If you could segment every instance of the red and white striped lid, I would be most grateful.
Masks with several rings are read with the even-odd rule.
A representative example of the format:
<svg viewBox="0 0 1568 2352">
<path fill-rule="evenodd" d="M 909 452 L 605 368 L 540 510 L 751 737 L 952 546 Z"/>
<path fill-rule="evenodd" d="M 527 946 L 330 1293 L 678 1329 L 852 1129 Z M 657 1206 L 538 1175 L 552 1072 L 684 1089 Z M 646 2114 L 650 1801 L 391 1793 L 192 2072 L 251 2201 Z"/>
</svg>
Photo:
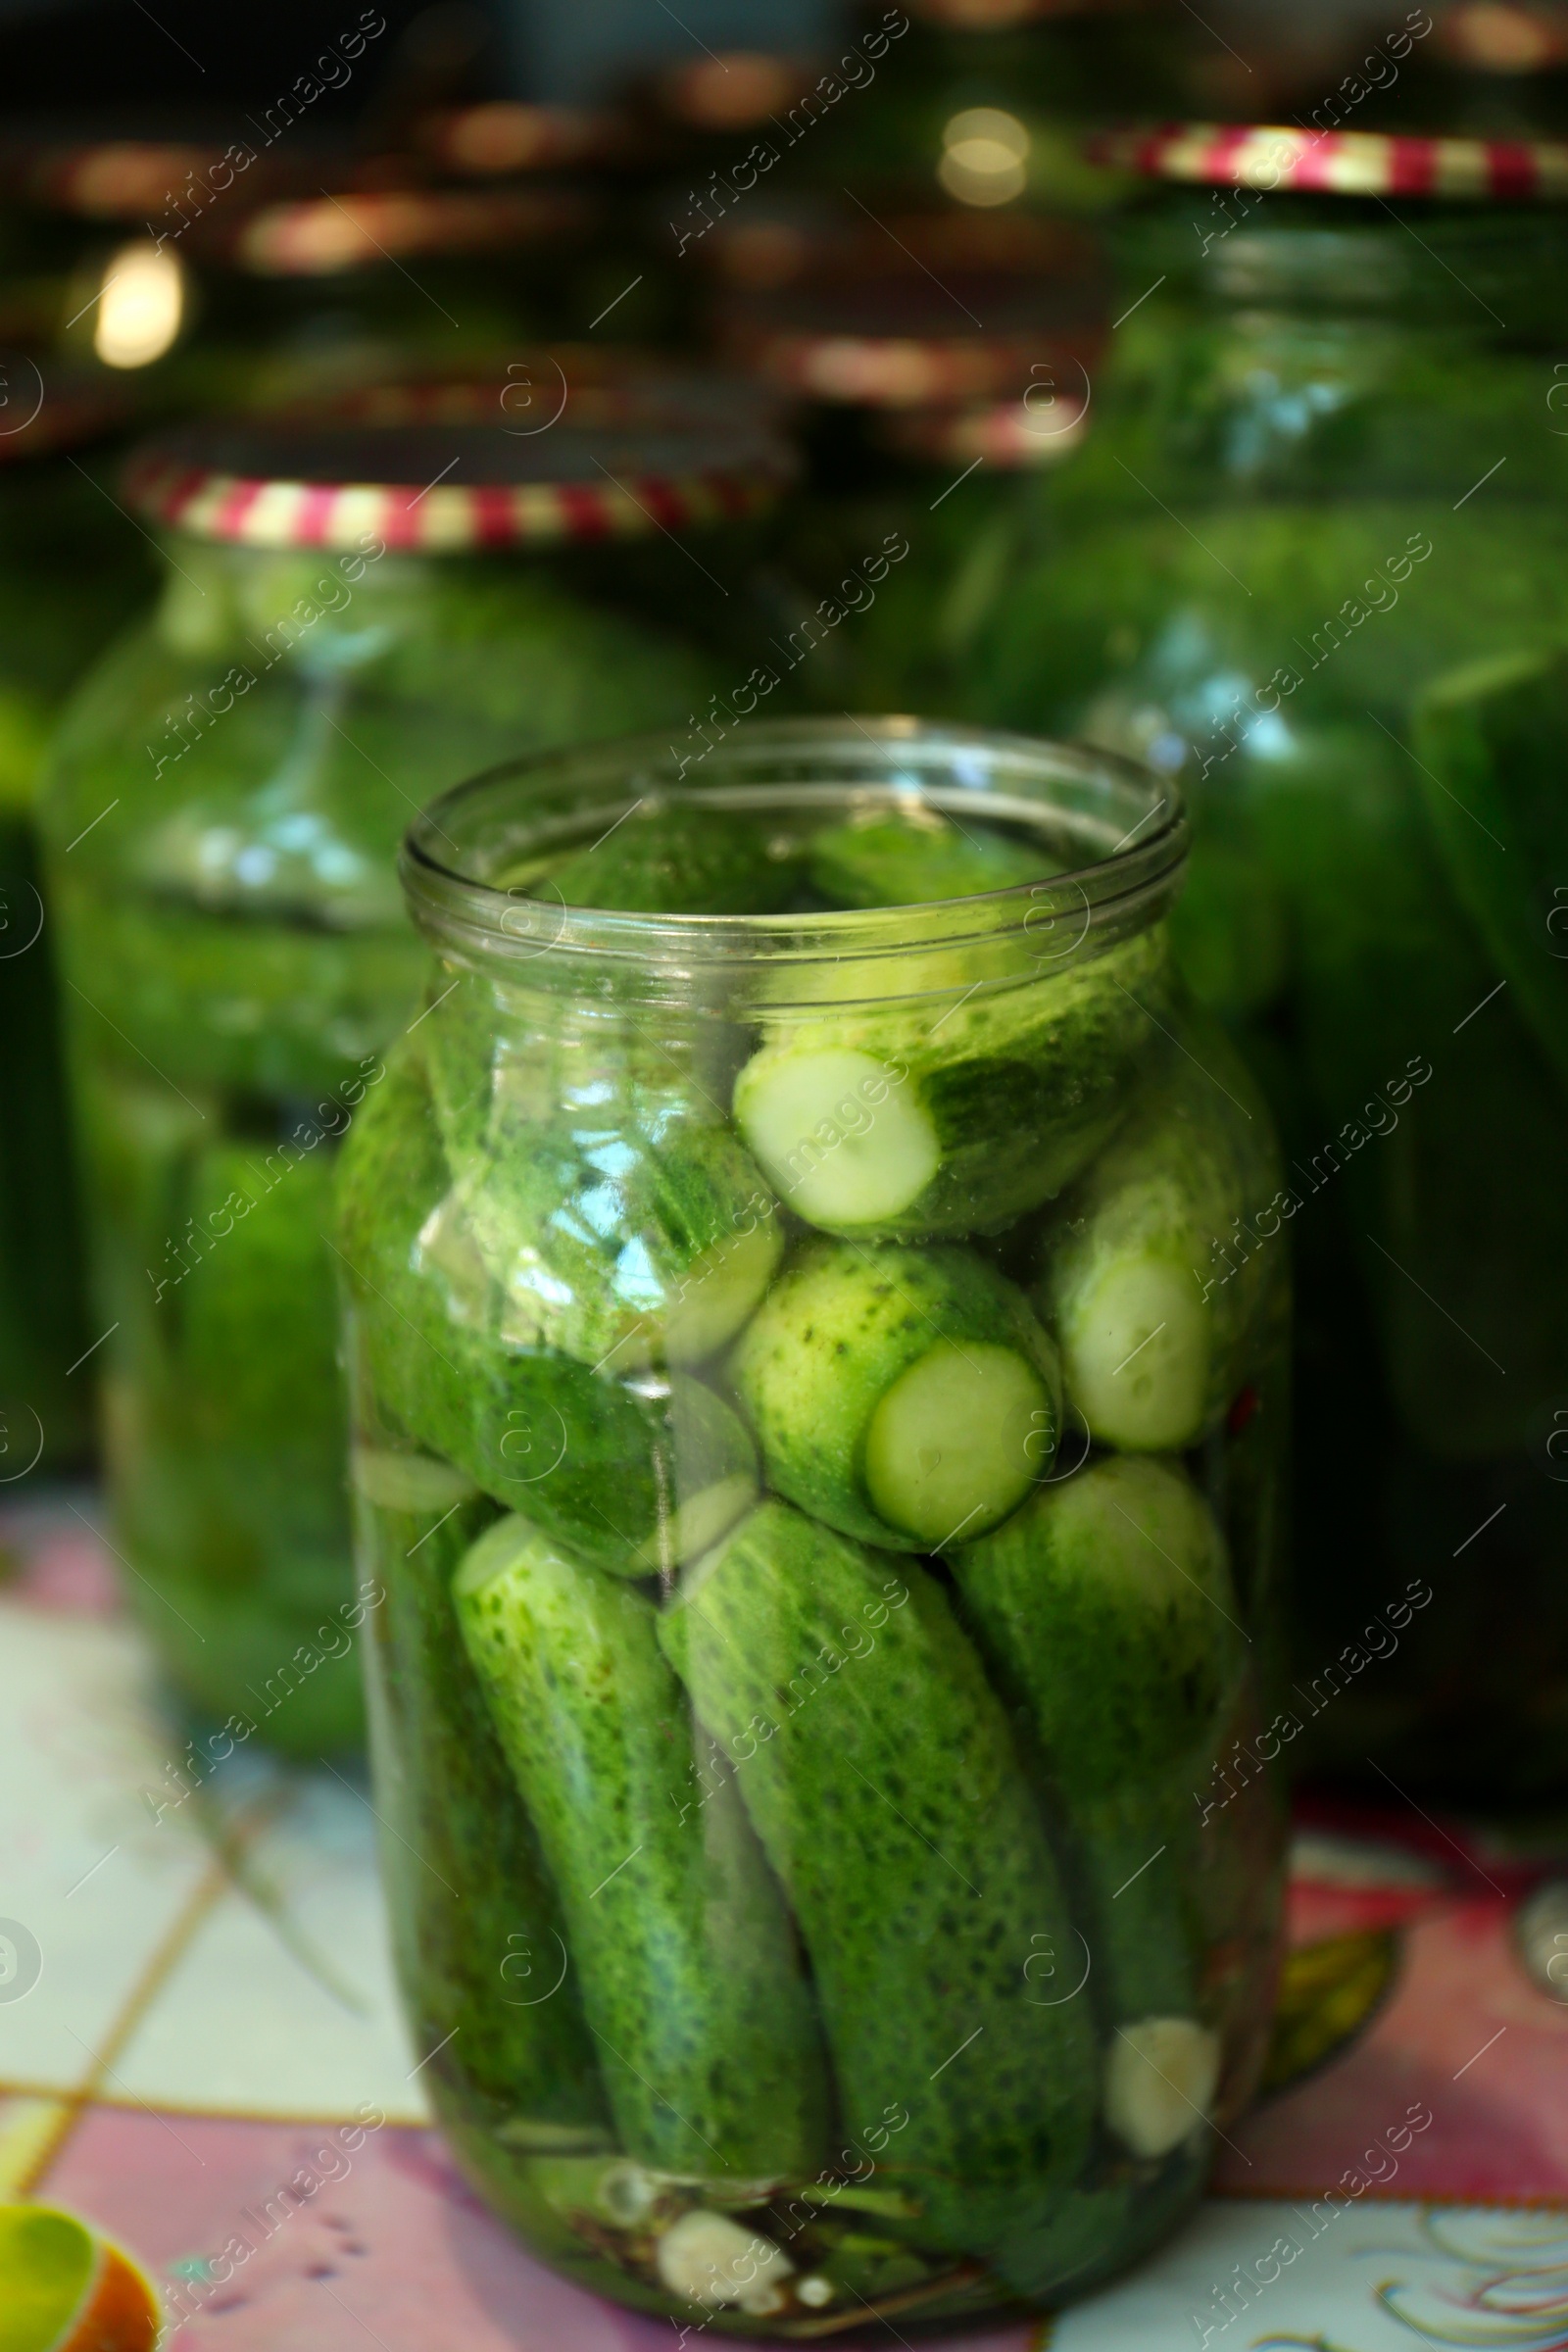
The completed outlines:
<svg viewBox="0 0 1568 2352">
<path fill-rule="evenodd" d="M 368 535 L 394 550 L 439 555 L 699 530 L 766 511 L 794 475 L 786 446 L 754 428 L 662 425 L 656 429 L 597 430 L 564 422 L 539 431 L 519 431 L 495 423 L 410 421 L 379 426 L 319 418 L 258 425 L 213 421 L 159 436 L 133 453 L 125 476 L 126 496 L 142 516 L 204 540 L 269 549 L 359 547 Z"/>
<path fill-rule="evenodd" d="M 1393 135 L 1364 131 L 1313 131 L 1292 126 L 1199 123 L 1172 123 L 1098 134 L 1087 143 L 1091 159 L 1111 168 L 1170 181 L 1355 197 L 1433 198 L 1465 201 L 1536 201 L 1568 199 L 1568 144 Z"/>
</svg>

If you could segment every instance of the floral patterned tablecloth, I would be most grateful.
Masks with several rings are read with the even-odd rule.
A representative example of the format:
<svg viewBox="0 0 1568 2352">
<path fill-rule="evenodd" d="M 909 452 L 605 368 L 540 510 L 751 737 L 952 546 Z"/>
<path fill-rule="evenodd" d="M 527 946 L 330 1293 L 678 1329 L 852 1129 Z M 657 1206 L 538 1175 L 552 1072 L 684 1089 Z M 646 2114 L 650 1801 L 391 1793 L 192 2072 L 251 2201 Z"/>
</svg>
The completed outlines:
<svg viewBox="0 0 1568 2352">
<path fill-rule="evenodd" d="M 73 1492 L 0 1517 L 11 1576 L 0 1588 L 0 2188 L 75 2210 L 135 2252 L 166 2295 L 171 2352 L 674 2352 L 671 2328 L 613 2309 L 556 2279 L 519 2251 L 463 2183 L 426 2120 L 419 2067 L 397 2013 L 375 1875 L 369 1791 L 333 1770 L 288 1775 L 247 1756 L 196 1803 L 157 1807 L 178 1750 L 86 1494 Z M 1568 2009 L 1520 1961 L 1519 1903 L 1554 1857 L 1393 1804 L 1378 1814 L 1302 1816 L 1294 1854 L 1289 1965 L 1267 2096 L 1222 2149 L 1214 2192 L 1192 2227 L 1133 2278 L 1055 2321 L 993 2331 L 984 2352 L 1409 2352 L 1419 2344 L 1556 2352 L 1568 2347 Z"/>
</svg>

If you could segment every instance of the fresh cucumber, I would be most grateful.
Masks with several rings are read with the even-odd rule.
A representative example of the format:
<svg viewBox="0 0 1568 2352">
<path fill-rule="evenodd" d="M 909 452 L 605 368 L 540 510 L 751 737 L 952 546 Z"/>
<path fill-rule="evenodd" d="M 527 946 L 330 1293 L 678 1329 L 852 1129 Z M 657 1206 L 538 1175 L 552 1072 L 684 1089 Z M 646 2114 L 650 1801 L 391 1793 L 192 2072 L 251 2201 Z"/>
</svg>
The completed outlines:
<svg viewBox="0 0 1568 2352">
<path fill-rule="evenodd" d="M 737 1345 L 730 1369 L 775 1490 L 843 1533 L 900 1550 L 930 1550 L 964 1533 L 979 1535 L 1007 1516 L 1052 1467 L 1058 1432 L 1060 1380 L 1054 1349 L 1019 1290 L 976 1252 L 955 1244 L 916 1250 L 820 1240 L 808 1244 L 777 1283 Z"/>
<path fill-rule="evenodd" d="M 801 876 L 799 850 L 789 835 L 760 817 L 705 806 L 644 801 L 607 828 L 599 840 L 530 878 L 532 895 L 569 906 L 674 914 L 736 914 L 771 912 L 788 906 Z"/>
<path fill-rule="evenodd" d="M 1025 1706 L 1055 1781 L 1085 1897 L 1096 1997 L 1117 2039 L 1156 2020 L 1188 2019 L 1197 2033 L 1203 1934 L 1190 1897 L 1184 1832 L 1220 1727 L 1236 1701 L 1245 1646 L 1223 1538 L 1201 1495 L 1177 1464 L 1112 1455 L 1042 1490 L 1004 1528 L 955 1555 L 954 1570 L 964 1607 L 1002 1688 Z M 1144 2072 L 1111 2043 L 1108 2081 L 1144 2088 Z M 1155 2121 L 1138 2127 L 1144 2143 L 1158 2136 Z M 1143 2156 L 1169 2151 L 1130 2141 Z M 1189 2111 L 1178 2140 L 1200 2121 Z"/>
<path fill-rule="evenodd" d="M 990 826 L 970 820 L 961 825 L 932 808 L 917 806 L 904 811 L 873 808 L 814 834 L 809 845 L 811 882 L 825 896 L 846 907 L 915 906 L 1011 888 L 1054 877 L 1063 869 L 1046 851 L 1008 838 Z"/>
<path fill-rule="evenodd" d="M 1002 1707 L 937 1582 L 912 1562 L 876 1553 L 769 1499 L 689 1573 L 660 1622 L 660 1638 L 706 1723 L 735 1762 L 735 1783 L 799 1920 L 815 1978 L 845 2117 L 853 2122 L 904 2108 L 909 2117 L 887 2180 L 922 2199 L 931 2242 L 988 2256 L 1077 2177 L 1089 2146 L 1100 2083 L 1088 2002 L 1037 2006 L 1024 1971 L 1037 1931 L 1066 1946 L 1070 1931 L 1054 1860 Z"/>
<path fill-rule="evenodd" d="M 501 1298 L 502 1334 L 513 1346 L 556 1348 L 592 1366 L 625 1374 L 656 1364 L 699 1364 L 730 1340 L 762 1297 L 785 1246 L 777 1205 L 750 1154 L 726 1126 L 666 1106 L 641 1134 L 615 1108 L 603 1104 L 545 1122 L 505 1107 L 492 1117 L 483 1148 L 462 1161 L 456 1197 Z"/>
<path fill-rule="evenodd" d="M 1270 1259 L 1253 1235 L 1239 1243 L 1235 1228 L 1274 1206 L 1279 1178 L 1261 1100 L 1220 1032 L 1188 1022 L 1189 1050 L 1168 1049 L 1160 1074 L 1142 1092 L 1120 1131 L 1060 1204 L 1044 1236 L 1036 1303 L 1060 1344 L 1067 1392 L 1096 1441 L 1127 1450 L 1171 1451 L 1193 1445 L 1228 1407 L 1238 1384 Z"/>
<path fill-rule="evenodd" d="M 355 1561 L 366 1609 L 367 1687 L 377 1803 L 399 1863 L 385 1873 L 393 1941 L 418 2054 L 433 2053 L 422 2075 L 445 2121 L 480 2111 L 491 2128 L 529 2131 L 548 2142 L 609 2145 L 609 2118 L 595 2045 L 583 2018 L 578 1978 L 569 1966 L 561 1902 L 462 1648 L 450 1589 L 451 1576 L 495 1507 L 472 1492 L 454 1492 L 454 1474 L 442 1464 L 363 1445 L 355 1450 Z"/>
<path fill-rule="evenodd" d="M 764 2181 L 811 2171 L 826 2150 L 827 2080 L 815 2018 L 787 1915 L 727 1772 L 714 1767 L 706 1796 L 698 1786 L 685 1696 L 659 1647 L 655 1607 L 514 1515 L 482 1535 L 461 1565 L 452 1588 L 464 1641 L 561 1894 L 568 1940 L 620 2138 L 629 2154 L 662 2171 Z"/>
<path fill-rule="evenodd" d="M 1180 1465 L 1139 1456 L 1098 1458 L 1063 1481 L 1043 1486 L 1004 1527 L 955 1552 L 952 1563 L 964 1607 L 1008 1691 L 1026 1703 L 1054 1770 L 1075 1795 L 1100 1795 L 1144 1783 L 1211 1740 L 1233 1698 L 1247 1649 L 1223 1537 L 1204 1499 Z"/>
<path fill-rule="evenodd" d="M 414 1446 L 456 1465 L 508 1509 L 523 1503 L 536 1523 L 621 1575 L 649 1574 L 707 1548 L 756 1496 L 756 1450 L 738 1418 L 712 1391 L 679 1372 L 643 1393 L 555 1350 L 511 1348 L 498 1334 L 504 1308 L 457 1201 L 418 1062 L 406 1048 L 365 1105 L 344 1147 L 351 1170 L 338 1247 L 354 1321 L 371 1344 L 380 1404 Z"/>
<path fill-rule="evenodd" d="M 1126 1108 L 1139 1067 L 1164 1019 L 1169 966 L 1164 927 L 1156 926 L 1077 964 L 1042 965 L 1042 977 L 1003 988 L 975 989 L 903 1007 L 870 1010 L 843 1004 L 768 1022 L 764 1042 L 734 1082 L 734 1112 L 743 1136 L 782 1201 L 808 1223 L 845 1237 L 917 1241 L 997 1232 L 1062 1190 L 1102 1147 Z"/>
</svg>

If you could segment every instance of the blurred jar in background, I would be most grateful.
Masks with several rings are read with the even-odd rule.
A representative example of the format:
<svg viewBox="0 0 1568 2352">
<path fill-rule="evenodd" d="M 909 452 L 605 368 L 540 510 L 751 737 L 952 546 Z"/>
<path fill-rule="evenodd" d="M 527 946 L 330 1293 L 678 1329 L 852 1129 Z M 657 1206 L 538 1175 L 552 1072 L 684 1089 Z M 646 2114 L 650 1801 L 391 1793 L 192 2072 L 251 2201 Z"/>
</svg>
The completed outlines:
<svg viewBox="0 0 1568 2352">
<path fill-rule="evenodd" d="M 1418 31 L 1424 22 L 1430 28 L 1405 60 L 1391 60 L 1386 40 L 1371 42 L 1346 60 L 1352 74 L 1320 101 L 1311 119 L 1318 127 L 1339 127 L 1347 122 L 1353 101 L 1365 107 L 1356 117 L 1357 127 L 1455 134 L 1492 140 L 1560 138 L 1568 131 L 1568 11 L 1559 0 L 1459 0 L 1457 5 L 1410 8 L 1404 22 Z"/>
<path fill-rule="evenodd" d="M 1092 125 L 1136 115 L 1186 112 L 1190 20 L 1161 0 L 909 0 L 909 7 L 866 5 L 849 19 L 849 48 L 858 53 L 886 44 L 866 81 L 827 111 L 810 135 L 813 173 L 826 185 L 844 183 L 874 208 L 947 204 L 985 212 L 1013 206 L 1094 217 L 1115 203 L 1123 190 L 1118 175 L 1085 157 L 1081 133 Z"/>
<path fill-rule="evenodd" d="M 1196 820 L 1192 881 L 1172 927 L 1190 986 L 1233 1024 L 1274 1099 L 1293 1163 L 1287 1194 L 1257 1206 L 1213 1269 L 1221 1283 L 1288 1229 L 1298 1260 L 1297 1669 L 1305 1751 L 1341 1770 L 1452 1797 L 1544 1798 L 1568 1787 L 1568 1287 L 1560 1174 L 1568 1154 L 1568 1003 L 1561 959 L 1568 851 L 1559 779 L 1568 745 L 1568 695 L 1557 664 L 1568 622 L 1562 549 L 1568 420 L 1561 340 L 1568 249 L 1568 149 L 1195 125 L 1114 141 L 1112 159 L 1167 186 L 1126 224 L 1122 318 L 1083 450 L 1046 483 L 1032 562 L 992 565 L 998 589 L 972 608 L 971 660 L 953 707 L 996 724 L 1072 732 L 1180 774 Z"/>
<path fill-rule="evenodd" d="M 581 187 L 552 180 L 490 188 L 429 186 L 429 167 L 399 157 L 367 157 L 293 144 L 268 151 L 259 147 L 196 148 L 130 141 L 12 153 L 8 173 L 31 250 L 53 275 L 51 342 L 78 362 L 117 374 L 147 412 L 182 413 L 330 394 L 412 368 L 472 365 L 498 350 L 529 344 L 573 324 L 572 276 L 595 220 L 594 199 Z"/>
<path fill-rule="evenodd" d="M 750 520 L 773 499 L 787 468 L 783 452 L 745 421 L 615 430 L 464 421 L 194 427 L 142 450 L 128 478 L 130 504 L 163 534 L 165 580 L 155 611 L 106 656 L 72 704 L 52 763 L 44 816 L 72 1011 L 72 1051 L 104 1345 L 105 1437 L 116 1538 L 174 1683 L 197 1709 L 248 1723 L 285 1750 L 319 1755 L 359 1737 L 361 1678 L 342 1630 L 350 1593 L 328 1206 L 334 1147 L 382 1072 L 381 1051 L 409 1021 L 420 956 L 402 916 L 392 853 L 411 812 L 447 782 L 523 747 L 565 745 L 630 724 L 682 726 L 730 673 L 697 639 L 726 572 L 738 595 Z"/>
<path fill-rule="evenodd" d="M 813 708 L 922 710 L 950 707 L 966 664 L 971 551 L 1005 545 L 1007 562 L 1019 561 L 1014 519 L 1026 538 L 1035 503 L 1026 479 L 1067 457 L 1089 427 L 1092 379 L 1103 339 L 1104 262 L 1097 240 L 1079 225 L 1024 216 L 896 217 L 886 226 L 777 213 L 735 224 L 714 249 L 714 265 L 730 281 L 714 308 L 723 354 L 796 407 L 800 436 L 812 461 L 808 489 L 790 504 L 783 552 L 799 610 L 783 648 L 799 664 L 799 688 Z"/>
<path fill-rule="evenodd" d="M 53 926 L 45 902 L 34 832 L 34 803 L 45 748 L 60 705 L 79 674 L 149 591 L 151 568 L 145 543 L 93 477 L 104 468 L 103 437 L 122 420 L 122 405 L 110 387 L 12 353 L 0 355 L 0 1483 L 79 1462 L 89 1444 L 94 1364 L 77 1362 L 89 1346 L 60 1049 Z"/>
</svg>

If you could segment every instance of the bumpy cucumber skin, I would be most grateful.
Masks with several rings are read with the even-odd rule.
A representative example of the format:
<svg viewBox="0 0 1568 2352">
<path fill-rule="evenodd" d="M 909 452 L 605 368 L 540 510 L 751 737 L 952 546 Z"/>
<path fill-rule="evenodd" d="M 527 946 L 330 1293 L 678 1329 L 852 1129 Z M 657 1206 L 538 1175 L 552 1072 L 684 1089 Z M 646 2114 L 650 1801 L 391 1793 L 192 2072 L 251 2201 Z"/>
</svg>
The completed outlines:
<svg viewBox="0 0 1568 2352">
<path fill-rule="evenodd" d="M 1034 1477 L 1050 1473 L 1059 1422 L 1060 1375 L 1055 1350 L 1019 1290 L 977 1253 L 953 1244 L 921 1250 L 824 1241 L 809 1243 L 796 1255 L 741 1337 L 731 1360 L 731 1374 L 760 1449 L 771 1488 L 838 1531 L 887 1548 L 924 1552 L 926 1542 L 890 1526 L 873 1507 L 864 1475 L 866 1435 L 878 1402 L 900 1376 L 941 1340 L 1010 1347 L 1039 1372 L 1044 1391 L 1039 1426 L 1018 1432 L 1019 1446 Z"/>
<path fill-rule="evenodd" d="M 1035 1929 L 1064 1947 L 1071 1940 L 1057 1875 L 1003 1709 L 938 1585 L 911 1561 L 876 1555 L 773 1499 L 760 1505 L 696 1570 L 658 1629 L 702 1719 L 736 1762 L 736 1786 L 796 1912 L 812 1965 L 845 2115 L 851 2126 L 901 2102 L 911 2119 L 898 2145 L 899 2180 L 923 2200 L 933 2241 L 985 2255 L 1013 2238 L 1080 2171 L 1099 2095 L 1094 2033 L 1086 2003 L 1036 2006 L 1023 1973 Z"/>
<path fill-rule="evenodd" d="M 811 881 L 826 897 L 847 907 L 917 906 L 1010 888 L 1049 878 L 1061 870 L 1048 855 L 983 826 L 967 824 L 961 829 L 928 811 L 923 822 L 881 812 L 871 822 L 850 822 L 822 829 L 809 842 Z"/>
<path fill-rule="evenodd" d="M 787 906 L 799 882 L 800 859 L 789 848 L 779 855 L 767 819 L 710 808 L 677 806 L 636 808 L 597 845 L 567 858 L 533 883 L 534 896 L 573 906 L 678 914 L 767 913 Z"/>
<path fill-rule="evenodd" d="M 1223 1539 L 1206 1505 L 1178 1463 L 1110 1455 L 1037 1493 L 1005 1526 L 956 1554 L 953 1566 L 963 1607 L 999 1686 L 1025 1709 L 1057 1787 L 1085 1902 L 1092 1959 L 1099 1970 L 1095 1997 L 1112 2023 L 1195 2012 L 1204 1939 L 1189 1894 L 1186 1838 L 1195 1788 L 1205 1786 L 1218 1728 L 1236 1702 L 1245 1649 Z"/>
<path fill-rule="evenodd" d="M 577 1971 L 565 1963 L 564 1921 L 555 1887 L 463 1649 L 450 1590 L 451 1575 L 495 1507 L 477 1495 L 449 1515 L 450 1504 L 406 1511 L 374 1504 L 356 1492 L 356 1560 L 360 1578 L 385 1594 L 367 1614 L 368 1711 L 378 1811 L 422 1861 L 413 1864 L 404 1845 L 390 1850 L 387 1876 L 394 1946 L 416 2048 L 437 2053 L 424 2072 L 439 2112 L 471 2119 L 475 2103 L 490 2130 L 516 2117 L 609 2135 L 609 2117 L 594 2042 L 583 2019 Z"/>
<path fill-rule="evenodd" d="M 822 1228 L 865 1240 L 929 1241 L 997 1233 L 1057 1194 L 1079 1174 L 1113 1133 L 1135 1090 L 1140 1064 L 1158 1036 L 1154 1018 L 1166 1020 L 1171 969 L 1163 925 L 1121 942 L 1087 962 L 1054 972 L 1048 956 L 1072 939 L 1061 916 L 1041 936 L 1041 977 L 1004 991 L 926 1003 L 917 1009 L 860 1013 L 838 1007 L 826 1018 L 783 1021 L 735 1081 L 736 1120 L 787 1206 L 804 1171 L 837 1147 L 832 1104 L 825 1102 L 822 1129 L 803 1134 L 799 1148 L 774 1163 L 758 1140 L 750 1111 L 782 1062 L 804 1054 L 858 1052 L 881 1065 L 889 1085 L 905 1089 L 930 1125 L 941 1154 L 937 1170 L 916 1198 L 895 1215 L 853 1228 L 813 1217 Z"/>
<path fill-rule="evenodd" d="M 1005 1690 L 1026 1702 L 1058 1777 L 1077 1793 L 1094 1796 L 1135 1784 L 1211 1740 L 1223 1711 L 1232 1703 L 1245 1650 L 1224 1542 L 1206 1503 L 1179 1464 L 1142 1456 L 1106 1456 L 1037 1492 L 1005 1525 L 955 1553 L 953 1567 L 964 1606 Z"/>
<path fill-rule="evenodd" d="M 1062 1348 L 1069 1396 L 1077 1402 L 1073 1366 L 1096 1346 L 1096 1285 L 1125 1264 L 1148 1263 L 1172 1277 L 1179 1296 L 1188 1291 L 1205 1340 L 1204 1360 L 1187 1426 L 1163 1428 L 1156 1451 L 1193 1443 L 1228 1407 L 1238 1386 L 1270 1267 L 1269 1253 L 1252 1243 L 1250 1254 L 1235 1244 L 1237 1220 L 1260 1215 L 1272 1205 L 1281 1175 L 1262 1100 L 1220 1031 L 1188 1015 L 1182 1027 L 1197 1056 L 1170 1047 L 1119 1131 L 1055 1209 L 1043 1235 L 1036 1301 Z M 1106 1429 L 1106 1442 L 1127 1445 L 1125 1432 Z M 1091 1430 L 1099 1436 L 1095 1409 L 1086 1404 Z M 1129 1384 L 1145 1377 L 1139 1368 L 1127 1368 Z"/>
<path fill-rule="evenodd" d="M 600 2044 L 602 2071 L 624 2147 L 659 2170 L 764 2180 L 810 2172 L 822 2159 L 827 2138 L 826 2073 L 814 2013 L 784 1906 L 727 1774 L 717 1773 L 706 1800 L 691 1769 L 693 1748 L 683 1691 L 659 1647 L 655 1606 L 514 1517 L 482 1536 L 453 1587 L 465 1642 L 559 1888 L 589 2025 Z"/>
<path fill-rule="evenodd" d="M 728 1128 L 671 1107 L 639 1132 L 615 1105 L 543 1123 L 504 1109 L 492 1119 L 482 1152 L 462 1164 L 456 1188 L 481 1255 L 503 1295 L 504 1335 L 513 1346 L 557 1348 L 594 1368 L 609 1364 L 620 1375 L 652 1364 L 699 1362 L 726 1344 L 761 1297 L 785 1245 L 776 1203 L 754 1160 Z"/>
<path fill-rule="evenodd" d="M 509 1349 L 492 1335 L 499 1307 L 462 1217 L 453 1215 L 451 1181 L 417 1058 L 405 1046 L 349 1135 L 340 1193 L 340 1249 L 349 1299 L 374 1358 L 385 1405 L 414 1444 L 458 1465 L 507 1508 L 524 1502 L 534 1522 L 618 1573 L 638 1575 L 671 1564 L 670 1519 L 678 1504 L 703 1487 L 734 1480 L 739 1511 L 756 1474 L 755 1448 L 735 1413 L 704 1385 L 677 1374 L 664 1396 L 643 1396 L 557 1351 Z"/>
</svg>

